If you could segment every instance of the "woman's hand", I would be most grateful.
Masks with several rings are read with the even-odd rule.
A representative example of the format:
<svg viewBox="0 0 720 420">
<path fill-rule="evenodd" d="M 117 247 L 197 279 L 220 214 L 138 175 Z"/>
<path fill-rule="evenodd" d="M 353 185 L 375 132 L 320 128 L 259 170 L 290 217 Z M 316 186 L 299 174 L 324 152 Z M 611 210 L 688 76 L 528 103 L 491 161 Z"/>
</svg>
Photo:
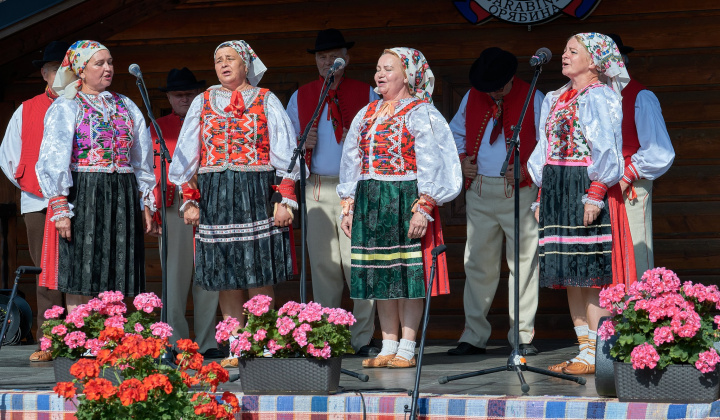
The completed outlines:
<svg viewBox="0 0 720 420">
<path fill-rule="evenodd" d="M 63 217 L 55 221 L 55 226 L 57 230 L 60 237 L 66 239 L 67 241 L 71 241 L 71 221 L 69 217 Z"/>
<path fill-rule="evenodd" d="M 353 214 L 348 214 L 343 217 L 341 224 L 341 228 L 348 238 L 351 238 L 352 225 L 353 219 Z"/>
<path fill-rule="evenodd" d="M 591 224 L 596 220 L 600 213 L 601 209 L 597 206 L 593 204 L 587 203 L 584 206 L 584 226 L 587 226 Z"/>
<path fill-rule="evenodd" d="M 190 204 L 185 207 L 184 212 L 184 221 L 186 225 L 198 226 L 199 222 L 199 217 L 200 213 L 199 208 L 194 205 Z"/>
<path fill-rule="evenodd" d="M 535 218 L 538 224 L 539 222 L 539 214 L 540 208 L 539 206 L 535 208 L 534 214 Z"/>
<path fill-rule="evenodd" d="M 285 227 L 291 225 L 293 220 L 293 217 L 284 204 L 278 204 L 277 207 L 274 218 L 274 225 L 277 227 Z"/>
<path fill-rule="evenodd" d="M 423 237 L 426 232 L 428 223 L 428 219 L 420 212 L 416 212 L 412 217 L 409 228 L 408 233 L 408 238 L 412 239 L 419 238 Z"/>
</svg>

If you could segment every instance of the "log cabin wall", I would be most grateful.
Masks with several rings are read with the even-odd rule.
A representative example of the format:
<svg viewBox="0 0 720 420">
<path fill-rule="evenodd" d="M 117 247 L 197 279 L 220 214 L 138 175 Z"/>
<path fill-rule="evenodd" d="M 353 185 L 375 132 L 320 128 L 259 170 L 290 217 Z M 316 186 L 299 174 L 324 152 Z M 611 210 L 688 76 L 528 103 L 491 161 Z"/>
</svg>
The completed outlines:
<svg viewBox="0 0 720 420">
<path fill-rule="evenodd" d="M 334 27 L 342 30 L 347 40 L 356 41 L 347 71 L 348 76 L 372 83 L 375 63 L 383 48 L 395 46 L 417 47 L 425 54 L 436 77 L 434 104 L 450 120 L 469 86 L 467 70 L 483 49 L 494 45 L 516 53 L 520 62 L 518 76 L 529 81 L 532 74 L 527 60 L 538 47 L 551 48 L 555 58 L 546 66 L 537 87 L 544 92 L 560 87 L 567 80 L 560 74 L 560 58 L 566 39 L 574 33 L 592 31 L 621 34 L 625 44 L 635 47 L 629 66 L 630 73 L 658 95 L 677 156 L 672 169 L 654 184 L 655 263 L 676 270 L 682 279 L 720 285 L 720 86 L 717 70 L 720 66 L 720 4 L 711 0 L 680 2 L 668 0 L 603 1 L 585 21 L 563 16 L 548 23 L 531 27 L 504 23 L 494 19 L 478 27 L 467 22 L 449 0 L 342 1 L 255 0 L 215 0 L 163 1 L 162 10 L 152 9 L 150 2 L 90 0 L 75 5 L 75 11 L 91 10 L 102 4 L 115 6 L 94 19 L 115 22 L 111 29 L 96 22 L 85 22 L 86 28 L 73 27 L 63 32 L 63 21 L 49 16 L 32 40 L 14 41 L 18 52 L 0 63 L 3 80 L 0 107 L 0 127 L 5 127 L 13 111 L 21 102 L 43 90 L 39 72 L 25 71 L 32 54 L 54 37 L 72 41 L 84 36 L 105 43 L 114 57 L 116 76 L 111 89 L 129 96 L 144 109 L 133 78 L 126 71 L 131 62 L 141 65 L 157 115 L 169 112 L 169 105 L 158 87 L 164 85 L 168 69 L 186 66 L 211 84 L 217 81 L 212 62 L 213 49 L 222 41 L 239 38 L 248 41 L 269 69 L 260 85 L 274 91 L 285 104 L 298 86 L 318 78 L 313 56 L 307 53 L 319 29 Z M 452 295 L 433 298 L 428 338 L 457 339 L 463 329 L 464 244 L 466 233 L 463 196 L 443 208 Z M 536 324 L 537 338 L 572 337 L 572 332 L 565 292 L 542 289 Z M 508 324 L 507 264 L 502 260 L 502 277 L 490 315 L 494 339 L 507 337 Z M 31 265 L 22 217 L 11 217 L 8 235 L 10 271 L 19 265 Z M 156 238 L 146 238 L 148 290 L 160 292 L 160 268 Z M 0 203 L 20 203 L 20 194 L 3 176 L 0 182 Z M 278 300 L 298 299 L 298 280 L 278 286 Z M 20 287 L 34 305 L 33 282 L 26 278 Z M 151 12 L 129 12 L 128 7 L 150 7 Z"/>
</svg>

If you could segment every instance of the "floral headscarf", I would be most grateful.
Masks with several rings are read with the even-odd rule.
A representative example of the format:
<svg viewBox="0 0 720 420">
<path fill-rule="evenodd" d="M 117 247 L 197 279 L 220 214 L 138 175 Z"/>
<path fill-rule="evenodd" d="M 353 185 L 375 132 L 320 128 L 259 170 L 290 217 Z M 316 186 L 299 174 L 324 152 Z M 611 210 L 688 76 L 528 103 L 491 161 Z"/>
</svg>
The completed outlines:
<svg viewBox="0 0 720 420">
<path fill-rule="evenodd" d="M 418 50 L 412 48 L 402 47 L 388 49 L 397 55 L 403 65 L 413 96 L 431 103 L 432 101 L 432 94 L 434 87 L 435 78 L 423 54 Z M 376 87 L 375 92 L 379 94 Z"/>
<path fill-rule="evenodd" d="M 614 41 L 608 36 L 603 34 L 591 32 L 592 33 L 580 33 L 575 35 L 587 49 L 600 74 L 599 80 L 608 85 L 619 94 L 624 87 L 629 83 L 630 78 L 618 48 Z"/>
<path fill-rule="evenodd" d="M 258 57 L 254 51 L 246 41 L 242 40 L 235 40 L 231 41 L 227 41 L 220 44 L 215 51 L 214 56 L 220 48 L 231 47 L 238 53 L 245 63 L 247 70 L 247 78 L 251 85 L 256 87 L 267 69 L 263 63 Z"/>
<path fill-rule="evenodd" d="M 101 50 L 107 50 L 106 47 L 98 42 L 90 40 L 80 40 L 71 45 L 67 51 L 60 67 L 57 72 L 52 88 L 58 95 L 72 100 L 82 88 L 82 82 L 80 78 L 80 74 L 84 69 L 91 58 L 95 53 Z"/>
</svg>

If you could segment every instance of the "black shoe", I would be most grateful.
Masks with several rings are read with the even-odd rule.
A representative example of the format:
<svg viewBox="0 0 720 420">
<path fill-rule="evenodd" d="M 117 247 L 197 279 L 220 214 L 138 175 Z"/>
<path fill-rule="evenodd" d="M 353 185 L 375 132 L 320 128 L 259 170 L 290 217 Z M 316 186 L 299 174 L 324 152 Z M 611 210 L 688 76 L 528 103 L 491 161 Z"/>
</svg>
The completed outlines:
<svg viewBox="0 0 720 420">
<path fill-rule="evenodd" d="M 525 344 L 520 344 L 519 347 L 519 353 L 524 356 L 534 356 L 538 354 L 539 352 L 537 348 L 533 345 L 529 343 Z"/>
<path fill-rule="evenodd" d="M 380 353 L 380 349 L 370 344 L 368 345 L 362 346 L 361 348 L 356 351 L 355 355 L 362 357 L 375 357 Z"/>
<path fill-rule="evenodd" d="M 202 353 L 202 354 L 205 359 L 221 359 L 225 357 L 224 353 L 220 350 L 216 348 L 211 348 Z"/>
<path fill-rule="evenodd" d="M 457 356 L 470 355 L 483 354 L 487 353 L 485 348 L 477 347 L 465 342 L 460 342 L 456 348 L 448 350 L 447 354 L 451 356 Z"/>
</svg>

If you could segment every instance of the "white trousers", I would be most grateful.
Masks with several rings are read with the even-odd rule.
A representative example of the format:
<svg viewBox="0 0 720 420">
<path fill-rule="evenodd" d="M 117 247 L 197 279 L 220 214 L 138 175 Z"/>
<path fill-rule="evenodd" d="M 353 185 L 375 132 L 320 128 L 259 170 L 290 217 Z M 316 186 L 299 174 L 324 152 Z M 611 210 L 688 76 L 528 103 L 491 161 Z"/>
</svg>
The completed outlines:
<svg viewBox="0 0 720 420">
<path fill-rule="evenodd" d="M 306 199 L 308 219 L 307 234 L 307 244 L 312 277 L 313 300 L 327 307 L 340 307 L 345 283 L 350 287 L 350 254 L 351 244 L 350 240 L 341 229 L 339 216 L 341 212 L 340 202 L 336 190 L 339 181 L 339 177 L 323 176 L 312 174 L 308 180 L 306 188 Z M 350 327 L 352 347 L 356 350 L 369 343 L 373 336 L 376 310 L 374 300 L 354 299 L 352 312 L 356 319 L 356 323 Z"/>
<path fill-rule="evenodd" d="M 466 193 L 467 239 L 464 262 L 466 278 L 464 293 L 465 329 L 459 341 L 485 348 L 491 333 L 491 325 L 487 319 L 499 282 L 500 274 L 503 237 L 506 245 L 506 258 L 510 271 L 508 284 L 509 294 L 508 306 L 511 326 L 514 321 L 514 240 L 514 199 L 512 186 L 506 182 L 504 177 L 490 177 L 478 175 Z M 530 343 L 534 335 L 534 324 L 538 301 L 539 286 L 538 279 L 538 226 L 530 207 L 537 197 L 538 188 L 534 185 L 520 189 L 520 209 L 519 230 L 520 234 L 519 319 L 520 343 Z M 511 328 L 507 337 L 513 345 L 513 332 Z"/>
<path fill-rule="evenodd" d="M 653 181 L 644 179 L 640 179 L 632 183 L 638 197 L 630 201 L 626 195 L 624 201 L 634 247 L 635 259 L 637 275 L 638 280 L 640 280 L 644 272 L 654 267 L 653 239 L 652 220 L 652 189 Z"/>
</svg>

